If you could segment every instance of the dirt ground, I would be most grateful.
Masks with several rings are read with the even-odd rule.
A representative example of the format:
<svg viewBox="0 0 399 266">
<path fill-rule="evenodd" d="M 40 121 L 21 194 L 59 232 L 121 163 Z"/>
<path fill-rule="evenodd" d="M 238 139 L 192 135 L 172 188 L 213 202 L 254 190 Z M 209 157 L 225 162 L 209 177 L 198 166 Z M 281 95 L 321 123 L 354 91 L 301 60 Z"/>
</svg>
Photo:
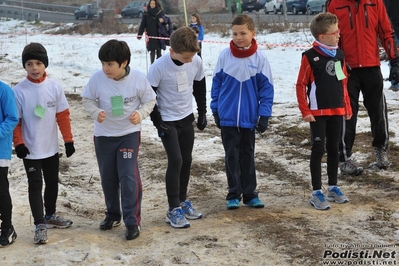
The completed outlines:
<svg viewBox="0 0 399 266">
<path fill-rule="evenodd" d="M 191 227 L 186 229 L 174 229 L 164 222 L 167 204 L 163 179 L 166 168 L 166 157 L 162 145 L 149 119 L 144 122 L 139 162 L 143 184 L 142 223 L 140 237 L 132 241 L 124 240 L 124 225 L 109 231 L 100 231 L 99 223 L 104 217 L 104 202 L 92 142 L 92 122 L 85 112 L 78 96 L 68 95 L 77 152 L 70 158 L 61 157 L 61 167 L 58 211 L 73 220 L 74 224 L 69 229 L 49 229 L 48 235 L 49 241 L 46 245 L 33 245 L 33 225 L 27 197 L 27 183 L 21 161 L 15 157 L 10 175 L 10 181 L 14 207 L 13 221 L 18 235 L 17 241 L 10 247 L 0 250 L 0 265 L 243 265 L 324 265 L 328 262 L 338 261 L 360 265 L 360 256 L 343 258 L 341 253 L 370 252 L 363 261 L 370 264 L 373 259 L 380 263 L 397 262 L 392 252 L 397 250 L 398 229 L 399 225 L 397 207 L 398 198 L 397 163 L 398 148 L 391 145 L 390 154 L 393 163 L 389 170 L 377 172 L 369 168 L 359 177 L 340 177 L 340 186 L 350 199 L 349 204 L 333 204 L 329 211 L 317 211 L 308 202 L 311 191 L 308 163 L 310 145 L 306 141 L 309 129 L 301 123 L 294 124 L 285 116 L 276 116 L 272 118 L 269 132 L 262 138 L 257 136 L 256 157 L 259 195 L 266 205 L 262 210 L 242 207 L 236 210 L 226 210 L 225 203 L 227 185 L 224 169 L 223 150 L 218 130 L 210 117 L 208 128 L 202 132 L 197 131 L 193 155 L 192 176 L 189 187 L 189 195 L 195 207 L 204 213 L 203 219 L 191 221 Z M 364 165 L 374 160 L 369 146 L 370 134 L 359 134 L 357 146 L 364 148 L 358 152 L 366 155 L 358 158 Z M 387 252 L 391 257 L 376 258 L 372 250 L 377 250 L 377 255 Z M 395 265 L 391 264 L 373 264 L 378 265 Z"/>
</svg>

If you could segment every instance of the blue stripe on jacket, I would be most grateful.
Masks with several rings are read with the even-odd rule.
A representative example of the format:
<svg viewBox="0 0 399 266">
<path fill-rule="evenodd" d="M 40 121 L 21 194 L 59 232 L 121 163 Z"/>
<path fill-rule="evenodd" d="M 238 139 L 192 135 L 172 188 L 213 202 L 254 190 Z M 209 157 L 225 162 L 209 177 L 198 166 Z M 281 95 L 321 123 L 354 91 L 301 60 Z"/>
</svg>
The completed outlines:
<svg viewBox="0 0 399 266">
<path fill-rule="evenodd" d="M 221 52 L 217 63 L 214 70 L 211 94 L 212 99 L 210 106 L 213 113 L 218 112 L 221 126 L 228 126 L 255 129 L 259 116 L 271 117 L 272 109 L 274 94 L 273 78 L 268 60 L 265 54 L 258 50 L 251 56 L 244 58 L 237 58 L 232 55 L 230 48 L 226 48 Z"/>
</svg>

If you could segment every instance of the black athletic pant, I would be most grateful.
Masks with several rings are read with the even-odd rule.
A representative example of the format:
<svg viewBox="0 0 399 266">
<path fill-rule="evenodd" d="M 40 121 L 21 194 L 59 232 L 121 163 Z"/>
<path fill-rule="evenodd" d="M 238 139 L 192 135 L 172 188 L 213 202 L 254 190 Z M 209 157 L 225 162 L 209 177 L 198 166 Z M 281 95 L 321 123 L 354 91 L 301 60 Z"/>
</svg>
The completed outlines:
<svg viewBox="0 0 399 266">
<path fill-rule="evenodd" d="M 225 152 L 225 165 L 228 184 L 228 193 L 226 197 L 226 200 L 236 199 L 241 200 L 241 195 L 244 203 L 247 203 L 254 198 L 258 197 L 258 193 L 255 191 L 257 186 L 254 157 L 255 147 L 255 130 L 251 130 L 246 128 L 228 127 L 221 127 L 221 134 L 223 145 Z"/>
<path fill-rule="evenodd" d="M 1 227 L 2 230 L 5 230 L 11 228 L 12 222 L 12 204 L 11 197 L 9 191 L 8 171 L 9 167 L 0 167 L 0 213 L 2 222 Z"/>
<path fill-rule="evenodd" d="M 28 177 L 28 183 L 29 201 L 35 225 L 45 223 L 43 207 L 44 206 L 46 215 L 53 215 L 56 211 L 56 204 L 58 193 L 59 154 L 57 153 L 54 155 L 44 159 L 37 159 L 33 160 L 29 159 L 23 159 L 24 166 Z M 43 178 L 45 183 L 44 196 L 42 196 Z"/>
<path fill-rule="evenodd" d="M 381 73 L 380 66 L 375 67 L 359 68 L 353 68 L 348 80 L 348 89 L 353 115 L 350 120 L 345 120 L 342 131 L 342 135 L 340 143 L 340 154 L 339 161 L 343 162 L 349 158 L 352 154 L 352 149 L 355 141 L 357 118 L 359 107 L 359 98 L 360 92 L 362 92 L 364 105 L 367 110 L 370 119 L 372 136 L 373 137 L 372 146 L 386 148 L 389 140 L 388 125 L 387 109 L 385 97 L 383 91 L 383 78 Z"/>
<path fill-rule="evenodd" d="M 319 190 L 322 188 L 321 167 L 322 158 L 326 147 L 327 153 L 327 166 L 328 186 L 337 185 L 338 163 L 338 151 L 339 141 L 342 123 L 342 116 L 315 116 L 316 122 L 310 122 L 312 144 L 310 162 L 311 179 L 313 190 Z"/>
<path fill-rule="evenodd" d="M 168 199 L 169 207 L 172 208 L 180 207 L 180 203 L 186 200 L 187 195 L 187 191 L 190 175 L 190 171 L 192 160 L 192 152 L 194 141 L 194 128 L 192 123 L 194 120 L 194 115 L 192 114 L 181 120 L 175 121 L 165 121 L 165 124 L 168 125 L 171 131 L 170 135 L 161 138 L 164 147 L 167 154 L 168 161 L 168 165 L 165 177 L 167 195 Z"/>
</svg>

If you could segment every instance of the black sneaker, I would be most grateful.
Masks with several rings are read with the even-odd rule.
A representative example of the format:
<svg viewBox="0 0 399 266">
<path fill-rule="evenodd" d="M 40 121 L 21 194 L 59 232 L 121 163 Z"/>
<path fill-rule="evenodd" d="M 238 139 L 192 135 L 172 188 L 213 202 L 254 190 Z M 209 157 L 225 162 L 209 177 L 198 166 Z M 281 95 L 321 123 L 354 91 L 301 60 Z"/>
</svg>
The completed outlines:
<svg viewBox="0 0 399 266">
<path fill-rule="evenodd" d="M 2 228 L 1 232 L 0 241 L 0 247 L 5 247 L 12 244 L 15 240 L 17 237 L 17 235 L 12 225 L 11 228 Z"/>
<path fill-rule="evenodd" d="M 120 225 L 121 220 L 120 219 L 116 221 L 113 220 L 109 218 L 105 218 L 105 220 L 103 220 L 100 224 L 100 229 L 103 230 L 109 230 L 113 228 L 111 227 L 116 227 Z"/>
<path fill-rule="evenodd" d="M 139 226 L 135 225 L 131 226 L 127 226 L 126 228 L 126 232 L 125 234 L 126 240 L 131 240 L 136 239 L 139 235 L 140 231 Z"/>
</svg>

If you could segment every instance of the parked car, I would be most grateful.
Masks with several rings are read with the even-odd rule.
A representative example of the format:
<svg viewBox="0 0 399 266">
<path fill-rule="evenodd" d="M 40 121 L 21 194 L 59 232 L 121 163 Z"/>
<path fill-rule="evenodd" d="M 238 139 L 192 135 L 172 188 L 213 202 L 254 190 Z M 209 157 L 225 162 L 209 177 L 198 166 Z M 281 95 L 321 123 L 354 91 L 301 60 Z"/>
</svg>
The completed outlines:
<svg viewBox="0 0 399 266">
<path fill-rule="evenodd" d="M 265 6 L 266 0 L 258 0 L 257 8 L 257 12 L 258 11 L 265 8 Z"/>
<path fill-rule="evenodd" d="M 96 4 L 84 4 L 81 6 L 76 10 L 75 9 L 74 15 L 76 20 L 81 19 L 79 18 L 90 19 L 97 18 L 102 16 L 102 12 L 101 8 L 98 8 Z"/>
<path fill-rule="evenodd" d="M 307 6 L 306 4 L 307 0 L 286 0 L 287 12 L 292 12 L 293 14 L 297 14 L 300 12 L 303 14 L 305 14 L 307 10 Z"/>
<path fill-rule="evenodd" d="M 307 14 L 310 15 L 317 13 L 324 12 L 325 10 L 325 5 L 326 1 L 324 0 L 308 0 L 307 3 Z"/>
<path fill-rule="evenodd" d="M 258 11 L 263 8 L 265 1 L 263 0 L 241 0 L 241 7 L 242 11 L 246 11 L 251 12 L 254 10 Z"/>
<path fill-rule="evenodd" d="M 121 10 L 121 15 L 123 18 L 130 17 L 136 17 L 141 18 L 146 10 L 147 4 L 147 2 L 141 1 L 134 1 L 129 4 Z"/>
<path fill-rule="evenodd" d="M 279 13 L 277 12 L 281 12 L 282 15 L 283 13 L 283 1 L 281 0 L 266 0 L 265 6 L 264 10 L 265 14 L 272 12 L 275 14 Z"/>
</svg>

